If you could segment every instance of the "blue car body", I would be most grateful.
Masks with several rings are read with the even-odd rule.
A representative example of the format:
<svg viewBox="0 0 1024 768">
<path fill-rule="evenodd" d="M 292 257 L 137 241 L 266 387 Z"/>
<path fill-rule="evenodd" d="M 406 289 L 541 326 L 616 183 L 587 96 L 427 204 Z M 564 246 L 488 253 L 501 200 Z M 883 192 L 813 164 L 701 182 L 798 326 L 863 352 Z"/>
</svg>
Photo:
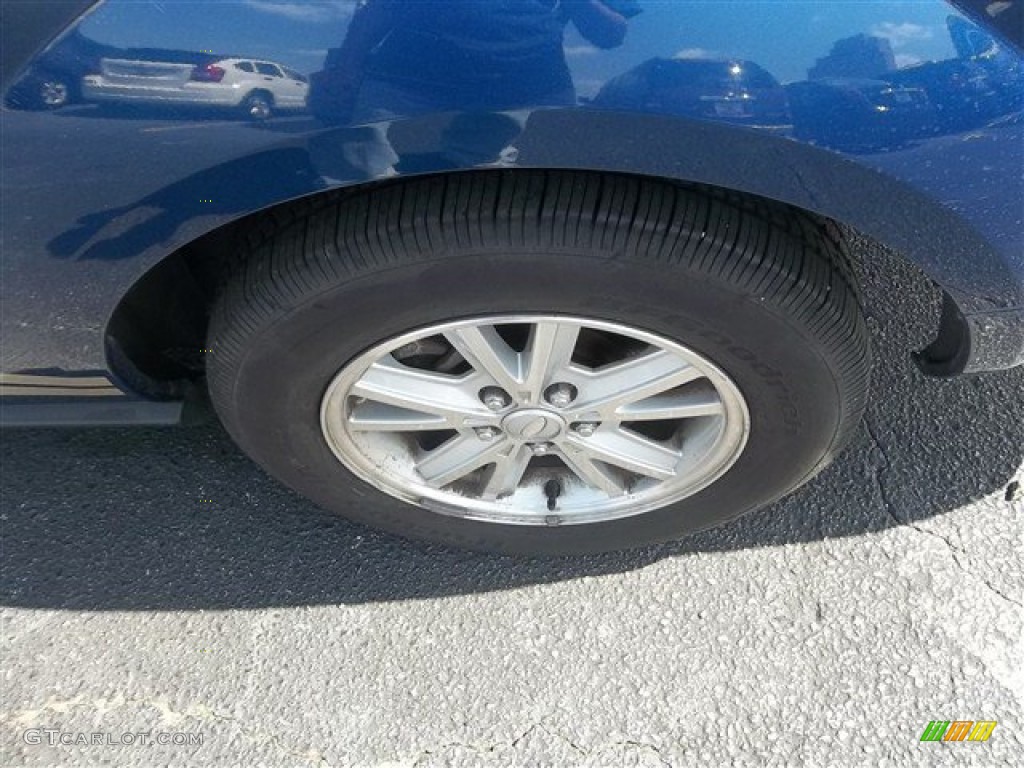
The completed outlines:
<svg viewBox="0 0 1024 768">
<path fill-rule="evenodd" d="M 191 375 L 200 372 L 205 305 L 212 288 L 195 267 L 218 257 L 219 238 L 241 226 L 258 230 L 260 217 L 331 189 L 483 167 L 583 169 L 672 179 L 762 196 L 826 216 L 891 247 L 922 269 L 948 296 L 939 340 L 921 356 L 925 369 L 940 375 L 1005 368 L 1024 362 L 1024 147 L 1021 111 L 1024 98 L 1024 59 L 1012 32 L 1020 3 L 705 1 L 607 3 L 629 20 L 624 38 L 590 42 L 567 22 L 559 50 L 547 50 L 523 5 L 532 0 L 406 0 L 419 14 L 405 28 L 352 53 L 365 2 L 216 2 L 106 0 L 9 16 L 5 33 L 25 39 L 5 60 L 2 124 L 2 391 L 6 423 L 169 423 L 179 420 Z M 151 98 L 133 103 L 89 103 L 80 84 L 112 60 L 135 62 L 143 79 L 161 62 L 179 66 L 242 57 L 274 62 L 310 78 L 309 109 L 254 121 L 248 115 Z M 25 91 L 56 70 L 70 78 L 76 102 L 55 110 L 38 109 Z M 424 45 L 434 53 L 427 67 L 402 57 Z M 488 14 L 504 14 L 504 34 L 496 34 Z M 796 110 L 787 98 L 798 90 L 803 96 Z"/>
</svg>

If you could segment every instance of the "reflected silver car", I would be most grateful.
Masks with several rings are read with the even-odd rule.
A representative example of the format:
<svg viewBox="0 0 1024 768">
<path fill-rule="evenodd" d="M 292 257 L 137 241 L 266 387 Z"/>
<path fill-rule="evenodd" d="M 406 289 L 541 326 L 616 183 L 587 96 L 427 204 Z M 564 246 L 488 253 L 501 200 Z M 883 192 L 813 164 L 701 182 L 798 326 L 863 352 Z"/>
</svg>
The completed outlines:
<svg viewBox="0 0 1024 768">
<path fill-rule="evenodd" d="M 100 73 L 86 76 L 83 80 L 82 91 L 84 99 L 100 102 L 125 102 L 159 104 L 178 104 L 187 103 L 215 107 L 237 108 L 252 119 L 267 119 L 274 111 L 305 109 L 309 83 L 304 76 L 272 62 L 250 59 L 230 58 L 197 64 L 133 59 L 103 58 L 100 62 Z"/>
</svg>

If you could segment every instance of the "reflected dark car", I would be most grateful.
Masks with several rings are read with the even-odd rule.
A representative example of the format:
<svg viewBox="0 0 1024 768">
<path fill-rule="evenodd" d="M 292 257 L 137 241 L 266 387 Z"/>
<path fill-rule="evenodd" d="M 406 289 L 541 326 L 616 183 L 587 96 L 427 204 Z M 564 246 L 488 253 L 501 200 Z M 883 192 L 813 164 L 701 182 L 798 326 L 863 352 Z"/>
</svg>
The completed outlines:
<svg viewBox="0 0 1024 768">
<path fill-rule="evenodd" d="M 656 59 L 648 61 L 607 83 L 592 101 L 592 106 L 600 108 L 629 109 L 727 122 L 741 125 L 778 128 L 788 125 L 791 120 L 784 89 L 771 74 L 753 62 L 741 60 Z"/>
<path fill-rule="evenodd" d="M 959 59 L 935 62 L 928 62 L 891 73 L 890 79 L 895 85 L 923 90 L 935 105 L 935 118 L 937 131 L 948 132 L 972 128 L 979 125 L 1003 112 L 1003 104 L 1009 89 L 997 82 L 989 68 L 976 59 Z"/>
<path fill-rule="evenodd" d="M 7 107 L 19 109 L 56 109 L 82 101 L 81 81 L 84 76 L 97 70 L 101 58 L 115 53 L 117 49 L 97 43 L 74 30 L 39 56 L 5 95 L 4 102 Z"/>
<path fill-rule="evenodd" d="M 868 151 L 900 147 L 913 138 L 931 130 L 934 124 L 934 111 L 924 89 L 900 86 L 882 80 L 837 78 L 798 82 L 786 86 L 793 118 L 795 136 L 831 148 Z"/>
</svg>

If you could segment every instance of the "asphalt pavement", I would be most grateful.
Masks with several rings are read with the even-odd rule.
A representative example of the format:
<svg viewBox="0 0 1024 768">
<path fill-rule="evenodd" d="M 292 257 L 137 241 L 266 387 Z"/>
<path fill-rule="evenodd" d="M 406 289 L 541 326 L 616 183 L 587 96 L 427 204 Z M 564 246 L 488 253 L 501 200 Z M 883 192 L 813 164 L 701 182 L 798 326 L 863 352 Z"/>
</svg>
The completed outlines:
<svg viewBox="0 0 1024 768">
<path fill-rule="evenodd" d="M 681 542 L 633 552 L 578 559 L 522 560 L 419 545 L 365 529 L 318 509 L 268 478 L 239 452 L 216 423 L 172 430 L 12 431 L 2 435 L 0 766 L 417 766 L 1020 765 L 1024 760 L 1024 494 L 1024 369 L 949 381 L 928 380 L 916 372 L 907 355 L 926 342 L 937 312 L 936 298 L 879 249 L 860 243 L 875 354 L 874 394 L 866 425 L 843 456 L 797 494 L 735 524 Z M 988 742 L 921 743 L 919 736 L 931 720 L 997 721 Z"/>
</svg>

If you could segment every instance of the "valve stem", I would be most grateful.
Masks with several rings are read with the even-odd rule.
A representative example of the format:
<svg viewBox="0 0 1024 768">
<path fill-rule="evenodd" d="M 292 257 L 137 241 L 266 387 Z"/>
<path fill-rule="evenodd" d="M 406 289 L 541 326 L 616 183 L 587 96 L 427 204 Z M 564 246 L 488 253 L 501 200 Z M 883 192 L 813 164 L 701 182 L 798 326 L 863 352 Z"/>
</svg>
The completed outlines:
<svg viewBox="0 0 1024 768">
<path fill-rule="evenodd" d="M 551 479 L 544 484 L 543 489 L 547 497 L 547 507 L 550 512 L 556 509 L 558 499 L 562 492 L 562 487 L 561 482 L 557 479 Z"/>
</svg>

